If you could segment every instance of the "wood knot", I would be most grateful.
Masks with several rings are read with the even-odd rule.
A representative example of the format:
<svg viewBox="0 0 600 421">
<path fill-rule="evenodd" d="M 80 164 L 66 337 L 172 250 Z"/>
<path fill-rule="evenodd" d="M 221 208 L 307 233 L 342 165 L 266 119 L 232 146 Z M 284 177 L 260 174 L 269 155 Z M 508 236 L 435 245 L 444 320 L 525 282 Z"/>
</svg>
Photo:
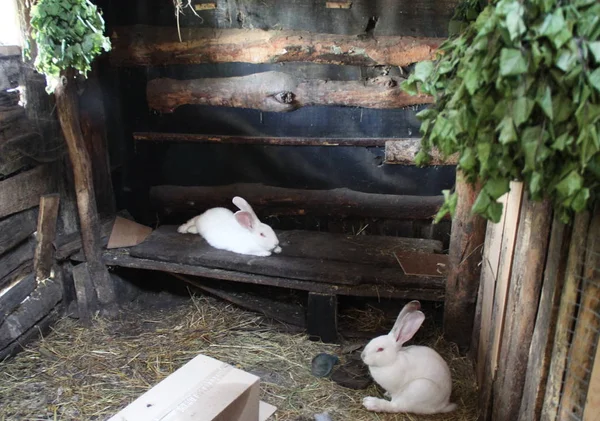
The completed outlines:
<svg viewBox="0 0 600 421">
<path fill-rule="evenodd" d="M 294 93 L 289 91 L 284 91 L 286 92 L 281 92 L 274 95 L 274 98 L 279 102 L 283 104 L 291 104 L 293 103 L 295 99 L 295 95 Z"/>
</svg>

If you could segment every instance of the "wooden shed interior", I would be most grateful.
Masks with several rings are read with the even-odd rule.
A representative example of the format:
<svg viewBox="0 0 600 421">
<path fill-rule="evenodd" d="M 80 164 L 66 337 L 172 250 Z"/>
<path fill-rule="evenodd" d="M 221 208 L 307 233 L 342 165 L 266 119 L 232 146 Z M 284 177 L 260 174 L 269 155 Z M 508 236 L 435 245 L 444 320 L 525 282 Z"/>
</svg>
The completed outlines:
<svg viewBox="0 0 600 421">
<path fill-rule="evenodd" d="M 67 95 L 47 95 L 45 78 L 33 70 L 32 59 L 23 59 L 21 37 L 8 32 L 0 42 L 0 369 L 67 316 L 89 329 L 102 318 L 117 319 L 136 291 L 181 285 L 299 328 L 313 340 L 335 345 L 349 336 L 337 325 L 340 308 L 351 303 L 378 303 L 396 313 L 406 301 L 419 300 L 443 331 L 444 338 L 473 369 L 477 409 L 463 420 L 594 420 L 600 408 L 600 292 L 600 216 L 598 208 L 579 214 L 570 226 L 559 222 L 548 203 L 530 201 L 517 181 L 501 200 L 505 206 L 500 223 L 489 223 L 469 211 L 479 191 L 456 172 L 457 158 L 435 156 L 429 167 L 415 167 L 414 158 L 420 147 L 418 112 L 433 101 L 428 95 L 409 96 L 398 86 L 420 61 L 431 59 L 447 34 L 458 0 L 355 0 L 331 1 L 222 0 L 206 1 L 92 0 L 102 12 L 113 49 L 96 60 L 87 79 L 74 79 Z M 212 248 L 200 236 L 178 234 L 176 226 L 214 206 L 233 208 L 231 201 L 236 194 L 247 199 L 261 220 L 276 230 L 283 252 L 269 257 L 246 256 Z M 431 224 L 443 201 L 442 190 L 454 187 L 461 193 L 455 217 Z M 123 232 L 141 227 L 142 237 L 132 247 L 106 247 L 118 224 Z M 19 34 L 27 38 L 30 0 L 10 0 Z M 298 305 L 279 299 L 278 291 L 301 299 Z"/>
</svg>

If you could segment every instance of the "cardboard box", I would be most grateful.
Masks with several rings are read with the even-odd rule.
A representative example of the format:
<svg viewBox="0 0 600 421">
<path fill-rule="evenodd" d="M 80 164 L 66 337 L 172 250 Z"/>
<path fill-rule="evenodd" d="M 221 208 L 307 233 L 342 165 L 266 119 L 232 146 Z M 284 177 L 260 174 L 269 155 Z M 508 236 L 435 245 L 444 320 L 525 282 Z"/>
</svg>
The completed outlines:
<svg viewBox="0 0 600 421">
<path fill-rule="evenodd" d="M 274 413 L 276 408 L 263 402 L 259 402 L 259 384 L 260 378 L 215 359 L 202 355 L 198 355 L 179 369 L 148 391 L 110 419 L 111 421 L 264 421 Z"/>
</svg>

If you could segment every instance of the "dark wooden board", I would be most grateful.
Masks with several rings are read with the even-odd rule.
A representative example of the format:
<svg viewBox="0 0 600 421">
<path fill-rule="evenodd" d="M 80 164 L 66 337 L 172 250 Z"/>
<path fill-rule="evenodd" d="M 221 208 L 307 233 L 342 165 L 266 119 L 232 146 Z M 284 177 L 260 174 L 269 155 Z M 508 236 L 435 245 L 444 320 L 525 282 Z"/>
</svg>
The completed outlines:
<svg viewBox="0 0 600 421">
<path fill-rule="evenodd" d="M 175 226 L 163 226 L 154 231 L 144 242 L 130 249 L 131 256 L 141 258 L 192 265 L 199 265 L 248 273 L 335 284 L 356 285 L 363 283 L 401 285 L 413 287 L 435 288 L 444 284 L 439 278 L 405 276 L 398 266 L 377 268 L 373 266 L 346 261 L 328 260 L 327 251 L 337 249 L 341 256 L 344 245 L 338 240 L 338 236 L 322 233 L 322 241 L 318 249 L 310 251 L 314 257 L 300 257 L 288 255 L 284 243 L 282 254 L 265 257 L 247 256 L 216 249 L 208 245 L 200 235 L 178 234 Z M 302 243 L 302 237 L 297 237 L 298 242 Z M 360 247 L 360 243 L 357 236 L 357 246 Z"/>
<path fill-rule="evenodd" d="M 189 265 L 171 262 L 167 262 L 138 258 L 130 256 L 128 250 L 118 249 L 113 249 L 104 252 L 104 260 L 108 266 L 114 266 L 158 271 L 210 278 L 259 285 L 264 285 L 341 295 L 386 298 L 415 299 L 426 301 L 444 301 L 444 286 L 432 287 L 413 287 L 405 285 L 338 285 L 283 278 L 281 277 L 260 275 L 206 267 L 197 265 Z M 73 256 L 74 260 L 83 261 L 83 257 L 81 253 Z"/>
<path fill-rule="evenodd" d="M 30 273 L 15 280 L 11 285 L 7 285 L 4 290 L 0 290 L 0 325 L 2 324 L 6 317 L 8 315 L 19 306 L 22 301 L 31 294 L 37 285 L 34 274 Z"/>
<path fill-rule="evenodd" d="M 0 257 L 0 288 L 4 286 L 3 282 L 7 280 L 7 275 L 25 263 L 33 259 L 36 242 L 35 238 L 31 237 L 31 238 L 23 242 L 17 247 Z"/>
<path fill-rule="evenodd" d="M 39 197 L 44 194 L 50 193 L 54 188 L 53 176 L 49 165 L 44 165 L 16 175 L 0 182 L 0 218 L 37 206 L 39 203 Z"/>
<path fill-rule="evenodd" d="M 38 212 L 38 208 L 36 207 L 5 218 L 0 221 L 0 255 L 1 255 L 14 247 L 36 231 Z"/>
</svg>

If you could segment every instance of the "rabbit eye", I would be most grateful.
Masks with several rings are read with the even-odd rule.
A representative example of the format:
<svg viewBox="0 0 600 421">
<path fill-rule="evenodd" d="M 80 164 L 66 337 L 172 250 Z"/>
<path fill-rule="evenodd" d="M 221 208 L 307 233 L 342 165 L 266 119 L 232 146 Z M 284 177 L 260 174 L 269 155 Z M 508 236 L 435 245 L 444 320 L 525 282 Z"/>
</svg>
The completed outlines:
<svg viewBox="0 0 600 421">
<path fill-rule="evenodd" d="M 262 237 L 266 237 L 267 236 L 263 233 L 260 233 L 261 238 Z"/>
<path fill-rule="evenodd" d="M 381 352 L 385 349 L 383 348 L 379 348 L 378 347 L 377 352 Z"/>
</svg>

